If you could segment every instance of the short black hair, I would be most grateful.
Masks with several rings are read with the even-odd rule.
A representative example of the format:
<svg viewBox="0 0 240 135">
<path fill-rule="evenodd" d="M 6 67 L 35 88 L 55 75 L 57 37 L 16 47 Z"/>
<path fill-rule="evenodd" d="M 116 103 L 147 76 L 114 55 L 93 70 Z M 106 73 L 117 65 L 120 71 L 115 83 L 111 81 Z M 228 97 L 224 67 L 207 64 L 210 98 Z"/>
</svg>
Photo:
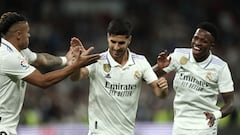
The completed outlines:
<svg viewBox="0 0 240 135">
<path fill-rule="evenodd" d="M 6 34 L 10 28 L 10 27 L 19 22 L 23 21 L 27 21 L 26 17 L 22 15 L 15 12 L 7 12 L 3 14 L 2 15 L 0 19 L 0 32 L 1 36 Z"/>
<path fill-rule="evenodd" d="M 130 36 L 132 33 L 132 27 L 131 23 L 127 20 L 119 18 L 115 19 L 113 19 L 109 24 L 107 30 L 107 31 L 111 36 L 111 34 L 114 35 L 123 35 Z"/>
<path fill-rule="evenodd" d="M 210 32 L 212 36 L 213 36 L 216 42 L 218 38 L 218 34 L 216 25 L 212 24 L 214 23 L 208 22 L 203 22 L 201 23 L 196 27 L 199 28 L 203 29 L 209 32 L 209 34 Z"/>
</svg>

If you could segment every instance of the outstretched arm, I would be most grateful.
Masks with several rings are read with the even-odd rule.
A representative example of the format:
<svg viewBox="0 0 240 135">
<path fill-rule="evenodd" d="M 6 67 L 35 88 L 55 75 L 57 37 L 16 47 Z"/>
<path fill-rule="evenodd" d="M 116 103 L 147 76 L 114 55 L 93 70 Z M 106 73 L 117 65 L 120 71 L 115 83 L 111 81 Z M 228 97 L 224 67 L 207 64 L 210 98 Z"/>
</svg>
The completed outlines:
<svg viewBox="0 0 240 135">
<path fill-rule="evenodd" d="M 46 53 L 37 53 L 37 59 L 31 64 L 36 67 L 42 66 L 45 67 L 52 67 L 57 66 L 66 65 L 67 60 L 65 56 L 65 59 L 64 57 L 60 57 L 56 56 Z"/>
<path fill-rule="evenodd" d="M 31 74 L 24 78 L 22 79 L 34 85 L 38 86 L 42 88 L 45 88 L 57 83 L 62 80 L 64 79 L 71 74 L 76 70 L 87 65 L 97 61 L 100 57 L 98 54 L 87 55 L 93 50 L 93 48 L 89 48 L 86 52 L 86 55 L 82 56 L 80 51 L 79 47 L 75 47 L 73 51 L 74 54 L 77 54 L 75 62 L 70 65 L 68 65 L 65 67 L 61 69 L 46 73 L 47 74 L 42 74 L 37 70 L 33 71 Z"/>
<path fill-rule="evenodd" d="M 65 56 L 55 56 L 51 54 L 47 53 L 36 53 L 37 57 L 36 59 L 31 65 L 38 67 L 38 66 L 47 67 L 64 66 L 65 66 L 75 58 L 73 51 L 73 47 L 74 49 L 75 45 L 71 44 L 72 39 L 76 37 L 73 37 L 70 42 L 71 46 L 70 46 L 68 51 Z M 80 50 L 83 51 L 82 49 L 84 48 L 84 52 L 86 51 L 84 47 L 82 48 L 81 46 Z"/>
</svg>

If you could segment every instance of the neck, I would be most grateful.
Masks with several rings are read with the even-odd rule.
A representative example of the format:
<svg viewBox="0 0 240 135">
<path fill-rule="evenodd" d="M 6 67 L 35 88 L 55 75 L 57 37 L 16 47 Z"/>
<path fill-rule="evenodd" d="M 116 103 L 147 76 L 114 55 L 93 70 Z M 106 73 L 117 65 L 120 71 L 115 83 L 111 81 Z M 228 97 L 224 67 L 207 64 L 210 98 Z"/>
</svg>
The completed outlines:
<svg viewBox="0 0 240 135">
<path fill-rule="evenodd" d="M 124 55 L 121 57 L 114 59 L 122 66 L 123 66 L 127 63 L 128 59 L 129 53 L 127 50 Z"/>
<path fill-rule="evenodd" d="M 197 62 L 201 62 L 205 60 L 209 57 L 210 53 L 210 51 L 208 54 L 201 57 L 198 57 L 194 56 L 194 57 L 196 61 Z"/>
</svg>

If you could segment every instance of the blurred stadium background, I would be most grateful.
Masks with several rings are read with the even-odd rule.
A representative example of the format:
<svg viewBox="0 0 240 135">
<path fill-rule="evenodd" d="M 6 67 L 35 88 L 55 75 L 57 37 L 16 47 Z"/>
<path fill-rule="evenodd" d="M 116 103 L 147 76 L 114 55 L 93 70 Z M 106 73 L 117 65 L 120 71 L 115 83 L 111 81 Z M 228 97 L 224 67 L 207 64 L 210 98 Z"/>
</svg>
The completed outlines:
<svg viewBox="0 0 240 135">
<path fill-rule="evenodd" d="M 86 48 L 94 45 L 96 53 L 106 50 L 107 46 L 106 37 L 106 28 L 108 23 L 112 18 L 121 16 L 129 19 L 133 22 L 134 28 L 133 41 L 130 47 L 132 50 L 145 55 L 152 65 L 156 63 L 156 58 L 159 52 L 165 49 L 171 52 L 176 47 L 188 47 L 196 25 L 201 21 L 210 21 L 214 23 L 218 26 L 220 35 L 217 46 L 214 51 L 219 56 L 229 62 L 229 64 L 235 84 L 235 103 L 236 109 L 232 115 L 221 120 L 219 127 L 219 135 L 235 135 L 239 134 L 240 128 L 240 113 L 239 109 L 240 105 L 239 89 L 240 75 L 239 69 L 240 65 L 239 52 L 240 54 L 240 1 L 236 0 L 133 0 L 0 0 L 0 14 L 9 11 L 16 11 L 26 16 L 30 22 L 31 32 L 30 44 L 29 48 L 37 52 L 46 52 L 57 55 L 64 55 L 68 50 L 70 38 L 75 35 L 80 38 Z M 19 135 L 82 135 L 87 134 L 87 115 L 88 93 L 88 80 L 79 81 L 74 83 L 67 79 L 64 81 L 45 90 L 29 85 L 27 91 L 19 128 Z M 170 135 L 172 126 L 173 116 L 172 103 L 174 95 L 172 88 L 170 88 L 170 93 L 167 99 L 161 100 L 156 98 L 146 85 L 143 84 L 143 88 L 139 103 L 139 107 L 137 117 L 136 135 L 154 135 L 158 134 L 165 135 Z M 56 68 L 50 68 L 48 69 L 41 69 L 42 72 L 47 72 Z M 170 80 L 174 76 L 171 74 L 166 77 Z M 223 102 L 219 96 L 220 101 L 219 106 Z"/>
</svg>

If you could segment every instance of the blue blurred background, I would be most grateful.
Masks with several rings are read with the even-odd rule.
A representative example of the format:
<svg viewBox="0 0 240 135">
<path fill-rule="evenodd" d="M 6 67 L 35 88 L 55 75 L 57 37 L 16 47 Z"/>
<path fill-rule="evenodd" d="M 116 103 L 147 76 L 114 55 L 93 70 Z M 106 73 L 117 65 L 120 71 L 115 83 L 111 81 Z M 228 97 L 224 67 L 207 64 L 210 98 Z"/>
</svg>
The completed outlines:
<svg viewBox="0 0 240 135">
<path fill-rule="evenodd" d="M 95 46 L 94 52 L 100 52 L 106 50 L 107 46 L 106 35 L 106 28 L 109 21 L 115 17 L 126 17 L 134 24 L 133 41 L 130 47 L 133 51 L 144 54 L 152 65 L 155 64 L 157 56 L 159 52 L 166 49 L 170 52 L 176 47 L 189 47 L 191 38 L 197 24 L 202 21 L 210 21 L 216 24 L 219 29 L 220 37 L 214 51 L 217 55 L 228 62 L 230 67 L 235 85 L 235 103 L 236 109 L 232 115 L 221 120 L 219 127 L 219 135 L 233 134 L 238 134 L 240 123 L 240 113 L 239 109 L 240 105 L 239 89 L 240 75 L 239 69 L 240 65 L 239 55 L 240 51 L 240 0 L 136 0 L 14 0 L 0 0 L 0 14 L 9 11 L 16 11 L 24 15 L 28 18 L 31 29 L 30 47 L 33 51 L 40 52 L 47 52 L 56 55 L 65 55 L 69 47 L 69 42 L 71 37 L 78 36 L 86 47 Z M 87 79 L 82 81 L 71 82 L 68 78 L 60 83 L 44 90 L 28 84 L 25 101 L 21 117 L 19 132 L 21 134 L 52 135 L 75 134 L 86 134 L 87 130 L 88 81 Z M 173 74 L 166 76 L 169 80 L 170 88 L 170 93 L 167 99 L 157 99 L 144 83 L 143 88 L 139 103 L 137 118 L 137 135 L 143 134 L 146 135 L 163 134 L 170 135 L 173 118 L 172 104 L 174 93 L 171 86 Z M 41 72 L 47 72 L 57 68 L 42 68 Z M 222 105 L 222 100 L 219 96 L 219 105 Z M 55 131 L 56 129 L 62 133 Z"/>
</svg>

